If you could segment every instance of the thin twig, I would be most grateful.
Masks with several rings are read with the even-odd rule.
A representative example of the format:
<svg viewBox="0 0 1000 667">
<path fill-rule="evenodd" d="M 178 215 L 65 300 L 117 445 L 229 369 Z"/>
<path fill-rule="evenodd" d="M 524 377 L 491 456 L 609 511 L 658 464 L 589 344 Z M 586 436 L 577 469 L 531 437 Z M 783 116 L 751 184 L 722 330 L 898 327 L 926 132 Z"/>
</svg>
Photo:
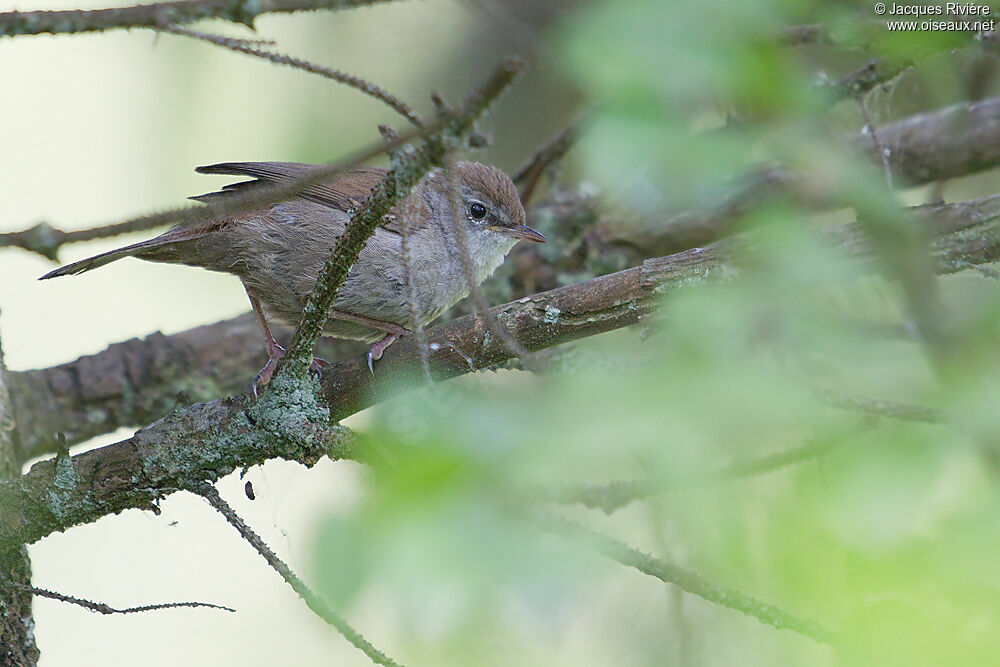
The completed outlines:
<svg viewBox="0 0 1000 667">
<path fill-rule="evenodd" d="M 786 451 L 735 463 L 699 474 L 688 474 L 681 477 L 619 481 L 597 485 L 578 484 L 538 493 L 539 500 L 568 504 L 578 503 L 590 508 L 599 508 L 608 515 L 634 501 L 643 499 L 653 495 L 773 473 L 783 468 L 808 462 L 827 455 L 835 448 L 834 444 L 825 441 L 812 443 Z"/>
<path fill-rule="evenodd" d="M 877 131 L 871 120 L 864 97 L 858 97 L 857 102 L 866 125 L 865 130 L 870 134 L 874 146 L 882 163 L 887 183 L 887 187 L 890 192 L 894 189 L 893 182 L 892 168 L 890 162 L 890 152 L 888 148 L 882 144 L 878 137 Z"/>
<path fill-rule="evenodd" d="M 208 608 L 222 610 L 234 613 L 236 610 L 227 606 L 210 603 L 198 602 L 175 602 L 154 604 L 118 609 L 101 602 L 96 602 L 40 588 L 25 585 L 10 581 L 4 578 L 0 578 L 0 586 L 5 586 L 28 592 L 34 595 L 76 605 L 97 613 L 108 615 L 137 613 L 175 608 Z"/>
<path fill-rule="evenodd" d="M 433 383 L 430 367 L 430 354 L 429 343 L 423 323 L 420 303 L 417 297 L 412 275 L 412 269 L 410 239 L 410 222 L 416 213 L 414 202 L 408 199 L 402 213 L 401 238 L 401 247 L 404 272 L 403 279 L 410 321 L 418 346 L 424 377 L 428 385 Z"/>
<path fill-rule="evenodd" d="M 0 233 L 0 247 L 8 246 L 19 247 L 39 254 L 53 261 L 58 261 L 58 252 L 62 245 L 121 235 L 150 229 L 161 226 L 163 222 L 147 216 L 120 223 L 69 232 L 53 228 L 47 222 L 41 222 L 30 228 L 16 232 Z"/>
<path fill-rule="evenodd" d="M 324 10 L 337 10 L 381 4 L 390 0 L 255 0 L 251 2 L 244 0 L 180 0 L 176 1 L 94 10 L 35 11 L 22 12 L 18 11 L 0 13 L 0 37 L 25 35 L 86 33 L 128 28 L 158 28 L 166 23 L 178 25 L 213 18 L 217 18 L 252 27 L 254 19 L 261 14 Z"/>
<path fill-rule="evenodd" d="M 409 105 L 383 88 L 362 78 L 318 65 L 302 59 L 253 47 L 245 40 L 212 34 L 174 25 L 168 25 L 158 29 L 162 32 L 189 37 L 210 43 L 230 50 L 264 59 L 277 64 L 288 66 L 338 82 L 354 88 L 384 103 L 401 115 L 417 128 L 422 128 L 422 122 Z"/>
<path fill-rule="evenodd" d="M 947 416 L 944 411 L 929 407 L 902 403 L 869 397 L 849 395 L 821 389 L 816 391 L 821 400 L 831 407 L 858 412 L 871 416 L 881 417 L 921 423 L 938 424 L 947 422 Z"/>
<path fill-rule="evenodd" d="M 543 516 L 538 519 L 543 528 L 565 538 L 585 543 L 596 551 L 616 561 L 667 583 L 676 585 L 685 591 L 709 601 L 750 616 L 767 625 L 780 629 L 787 629 L 821 643 L 832 644 L 835 640 L 834 633 L 816 621 L 797 617 L 780 608 L 733 590 L 715 586 L 696 574 L 664 560 L 653 557 L 608 536 L 603 535 L 581 525 L 556 516 Z"/>
<path fill-rule="evenodd" d="M 373 662 L 390 667 L 400 666 L 376 648 L 327 606 L 325 602 L 309 589 L 305 584 L 268 546 L 221 497 L 215 487 L 207 483 L 197 490 L 240 534 L 268 563 L 305 602 L 310 609 L 326 622 L 334 627 L 352 644 L 367 655 Z"/>
</svg>

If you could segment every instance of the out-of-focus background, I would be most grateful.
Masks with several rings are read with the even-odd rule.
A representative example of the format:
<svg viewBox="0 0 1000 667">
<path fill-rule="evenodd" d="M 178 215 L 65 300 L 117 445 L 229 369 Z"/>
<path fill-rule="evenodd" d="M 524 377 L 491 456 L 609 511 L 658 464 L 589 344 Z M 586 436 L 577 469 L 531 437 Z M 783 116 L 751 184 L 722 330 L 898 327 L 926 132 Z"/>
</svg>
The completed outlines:
<svg viewBox="0 0 1000 667">
<path fill-rule="evenodd" d="M 65 229 L 85 228 L 144 212 L 185 204 L 185 197 L 213 190 L 230 181 L 194 174 L 195 166 L 230 160 L 332 161 L 380 141 L 376 126 L 383 121 L 405 130 L 405 122 L 384 106 L 344 86 L 189 40 L 137 30 L 88 35 L 0 40 L 0 77 L 6 90 L 0 112 L 5 159 L 0 168 L 1 231 L 14 231 L 42 220 Z M 54 601 L 36 600 L 35 615 L 43 665 L 320 664 L 365 665 L 370 661 L 305 608 L 296 596 L 206 503 L 185 493 L 168 498 L 160 516 L 131 511 L 32 545 L 35 585 L 123 607 L 160 601 L 203 600 L 237 607 L 239 613 L 187 610 L 127 616 L 103 616 Z M 7 367 L 16 370 L 50 366 L 102 350 L 108 344 L 157 331 L 171 333 L 234 316 L 249 309 L 237 279 L 190 269 L 128 261 L 78 280 L 36 281 L 52 264 L 28 253 L 5 249 L 0 260 L 0 319 Z M 431 89 L 456 102 L 486 75 L 500 56 L 515 52 L 530 56 L 538 34 L 531 24 L 476 5 L 446 0 L 429 0 L 341 12 L 259 17 L 257 31 L 294 55 L 373 80 L 429 113 Z M 312 470 L 277 462 L 249 472 L 260 501 L 246 501 L 240 480 L 229 479 L 219 487 L 276 550 L 307 577 L 316 521 L 320 510 L 348 511 L 364 475 L 358 465 L 325 462 Z M 525 82 L 505 97 L 483 127 L 497 139 L 484 159 L 512 171 L 571 113 L 573 97 L 566 84 L 553 83 L 551 68 L 534 65 Z M 375 641 L 391 636 L 400 622 L 374 594 L 344 614 Z M 63 248 L 60 258 L 66 262 L 151 236 L 150 232 Z M 45 9 L 102 7 L 106 2 L 46 2 Z M 124 430 L 79 447 L 88 448 L 128 437 Z M 0 2 L 0 11 L 30 8 Z M 227 26 L 227 34 L 253 36 Z"/>
<path fill-rule="evenodd" d="M 994 664 L 1000 655 L 997 589 L 996 351 L 1000 294 L 995 272 L 973 268 L 937 280 L 936 312 L 954 342 L 933 352 L 914 333 L 913 301 L 894 279 L 918 257 L 900 244 L 879 256 L 879 271 L 862 271 L 833 251 L 816 229 L 870 214 L 894 230 L 894 206 L 961 200 L 1000 192 L 996 170 L 888 193 L 882 167 L 844 152 L 844 137 L 924 111 L 1000 93 L 994 53 L 966 34 L 914 31 L 890 40 L 866 5 L 727 0 L 715 3 L 424 0 L 341 12 L 259 17 L 255 27 L 282 51 L 372 80 L 430 113 L 429 90 L 457 101 L 507 53 L 525 57 L 529 71 L 481 124 L 494 145 L 476 158 L 512 172 L 547 138 L 588 109 L 589 119 L 550 196 L 582 189 L 599 200 L 602 219 L 649 226 L 725 192 L 732 178 L 762 160 L 778 160 L 804 174 L 805 191 L 835 197 L 834 209 L 818 216 L 801 197 L 774 197 L 743 216 L 737 228 L 755 235 L 763 249 L 722 284 L 666 293 L 662 318 L 642 332 L 623 331 L 578 344 L 564 371 L 539 377 L 515 372 L 477 374 L 357 415 L 347 422 L 400 453 L 394 466 L 323 461 L 313 469 L 275 461 L 248 471 L 258 500 L 247 501 L 238 475 L 219 482 L 220 491 L 279 554 L 375 645 L 406 664 L 685 665 Z M 377 123 L 403 124 L 389 109 L 347 87 L 188 39 L 136 30 L 93 35 L 0 39 L 1 231 L 17 231 L 42 220 L 62 229 L 85 228 L 180 204 L 229 181 L 194 174 L 194 166 L 232 160 L 331 161 L 378 141 Z M 123 607 L 178 599 L 235 606 L 237 613 L 188 609 L 105 617 L 47 599 L 34 602 L 42 665 L 292 664 L 366 665 L 369 660 L 318 619 L 204 501 L 184 493 L 167 497 L 158 515 L 131 510 L 31 545 L 34 585 Z M 235 277 L 130 260 L 75 278 L 37 282 L 53 265 L 26 251 L 0 248 L 0 329 L 7 364 L 13 371 L 52 366 L 150 332 L 174 333 L 246 312 L 246 297 Z M 686 487 L 605 515 L 576 507 L 565 513 L 696 572 L 715 584 L 749 594 L 836 630 L 846 641 L 839 653 L 794 633 L 775 629 L 540 534 L 513 508 L 529 488 L 641 478 L 680 480 L 804 446 L 822 449 L 825 456 L 759 477 Z M 831 408 L 815 398 L 821 389 L 947 409 L 959 426 L 908 423 Z M 860 99 L 830 100 L 828 83 L 857 69 L 874 56 L 911 64 Z M 795 24 L 835 25 L 830 43 L 789 46 L 780 31 Z M 64 247 L 64 263 L 151 236 L 147 233 Z M 123 429 L 74 448 L 74 452 L 128 437 Z M 421 429 L 399 427 L 395 419 L 420 413 Z M 198 27 L 246 37 L 238 27 L 205 23 Z M 596 255 L 568 283 L 603 265 Z M 98 7 L 70 2 L 18 9 Z"/>
</svg>

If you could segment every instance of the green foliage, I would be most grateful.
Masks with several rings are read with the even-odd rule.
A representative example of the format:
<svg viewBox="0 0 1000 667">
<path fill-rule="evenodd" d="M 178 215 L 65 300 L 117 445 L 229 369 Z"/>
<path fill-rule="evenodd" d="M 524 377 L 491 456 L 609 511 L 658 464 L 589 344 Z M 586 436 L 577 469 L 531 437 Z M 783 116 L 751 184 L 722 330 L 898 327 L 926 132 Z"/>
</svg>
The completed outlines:
<svg viewBox="0 0 1000 667">
<path fill-rule="evenodd" d="M 847 153 L 839 136 L 825 130 L 833 105 L 812 84 L 809 64 L 775 38 L 782 25 L 831 19 L 822 5 L 726 0 L 715 4 L 640 2 L 594 4 L 551 36 L 550 49 L 589 97 L 600 102 L 579 151 L 584 168 L 608 195 L 647 217 L 705 198 L 760 159 L 776 159 L 801 173 L 806 186 L 859 213 L 872 240 L 872 261 L 849 259 L 834 248 L 812 214 L 795 201 L 773 201 L 743 217 L 747 251 L 736 253 L 728 280 L 665 294 L 663 306 L 642 337 L 632 330 L 581 343 L 565 369 L 537 376 L 507 372 L 433 386 L 373 410 L 368 436 L 375 451 L 370 492 L 350 515 L 328 517 L 320 527 L 315 560 L 321 591 L 343 606 L 383 590 L 394 603 L 385 613 L 404 627 L 427 664 L 775 664 L 993 664 L 1000 660 L 1000 577 L 993 563 L 999 540 L 996 456 L 1000 295 L 996 282 L 966 274 L 934 282 L 921 242 L 877 168 Z M 822 624 L 838 637 L 833 650 L 695 600 L 665 608 L 663 583 L 620 569 L 539 527 L 537 512 L 567 513 L 706 578 Z M 658 492 L 610 516 L 551 502 L 577 483 L 602 484 L 636 479 Z M 947 424 L 914 423 L 835 408 L 823 399 L 830 392 L 935 406 L 950 415 Z M 719 475 L 725 469 L 805 447 L 812 448 L 802 463 L 751 477 Z M 903 40 L 874 46 L 879 55 L 904 56 L 916 49 Z M 732 113 L 744 120 L 733 128 L 697 133 Z M 917 340 L 887 332 L 918 329 Z"/>
</svg>

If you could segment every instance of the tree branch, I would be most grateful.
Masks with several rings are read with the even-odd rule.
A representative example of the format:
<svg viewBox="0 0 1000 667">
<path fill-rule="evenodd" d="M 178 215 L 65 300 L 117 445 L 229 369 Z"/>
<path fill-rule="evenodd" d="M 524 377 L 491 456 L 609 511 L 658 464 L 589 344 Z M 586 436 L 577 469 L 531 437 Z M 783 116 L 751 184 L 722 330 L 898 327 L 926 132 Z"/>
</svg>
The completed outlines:
<svg viewBox="0 0 1000 667">
<path fill-rule="evenodd" d="M 263 14 L 323 10 L 337 10 L 379 4 L 390 0 L 183 0 L 125 7 L 91 10 L 33 11 L 23 12 L 17 11 L 0 13 L 0 37 L 25 35 L 85 33 L 127 28 L 156 28 L 166 25 L 181 25 L 205 19 L 217 18 L 252 27 L 256 17 Z"/>
<path fill-rule="evenodd" d="M 179 490 L 194 490 L 207 480 L 213 481 L 237 469 L 259 464 L 271 458 L 281 458 L 311 465 L 324 456 L 337 459 L 353 456 L 353 438 L 346 428 L 329 425 L 328 411 L 319 405 L 313 392 L 283 393 L 273 392 L 251 405 L 244 397 L 220 400 L 179 409 L 120 443 L 71 456 L 62 455 L 36 464 L 17 481 L 0 481 L 0 546 L 32 542 L 49 534 L 130 508 L 155 509 L 160 498 Z"/>
<path fill-rule="evenodd" d="M 877 135 L 882 145 L 890 149 L 888 160 L 896 187 L 916 186 L 936 181 L 962 177 L 1000 166 L 1000 96 L 977 102 L 965 102 L 920 114 L 878 128 Z M 620 225 L 618 220 L 599 223 L 594 233 L 601 244 L 614 246 L 629 251 L 638 248 L 652 255 L 664 255 L 693 247 L 706 245 L 730 233 L 741 216 L 761 203 L 795 189 L 795 174 L 773 165 L 765 165 L 749 172 L 729 191 L 701 207 L 681 213 L 665 220 L 639 220 L 629 225 Z M 855 149 L 876 164 L 882 164 L 883 158 L 870 133 L 861 132 L 851 140 Z"/>
<path fill-rule="evenodd" d="M 149 508 L 162 496 L 277 456 L 310 464 L 325 454 L 337 459 L 371 454 L 357 450 L 343 429 L 326 425 L 409 389 L 423 379 L 418 342 L 409 336 L 388 348 L 375 379 L 370 375 L 364 355 L 332 364 L 322 375 L 322 405 L 311 392 L 267 391 L 255 405 L 243 398 L 219 400 L 174 410 L 170 415 L 127 440 L 75 456 L 40 462 L 16 482 L 0 482 L 0 545 L 32 542 L 48 534 L 132 507 Z M 664 293 L 733 275 L 735 268 L 728 260 L 728 250 L 705 248 L 645 261 L 641 266 L 527 297 L 493 308 L 489 313 L 500 321 L 523 348 L 534 351 L 630 325 L 654 310 Z M 1000 199 L 999 195 L 960 204 L 917 207 L 911 214 L 930 231 L 944 236 L 931 243 L 938 270 L 946 273 L 972 262 L 987 262 L 1000 258 Z M 429 332 L 431 375 L 439 380 L 471 372 L 465 356 L 479 369 L 496 365 L 513 357 L 508 348 L 488 335 L 486 313 L 456 319 Z M 864 259 L 871 255 L 857 222 L 830 231 L 830 237 L 845 253 Z M 280 375 L 271 382 L 285 382 Z"/>
<path fill-rule="evenodd" d="M 145 424 L 169 412 L 178 402 L 205 401 L 243 391 L 263 361 L 256 321 L 247 315 L 170 336 L 158 334 L 113 345 L 104 351 L 57 367 L 9 374 L 22 445 L 28 455 L 37 456 L 55 450 L 57 434 L 62 433 L 71 445 L 120 427 Z M 1000 194 L 967 202 L 917 207 L 908 211 L 927 230 L 938 273 L 948 273 L 994 261 L 1000 256 Z M 436 329 L 437 340 L 448 338 L 481 367 L 501 362 L 491 349 L 482 349 L 485 330 L 457 332 L 452 323 Z M 353 381 L 365 384 L 344 394 L 343 405 L 358 404 L 369 387 L 367 365 L 342 362 L 344 376 L 324 375 L 333 396 L 336 386 L 348 387 Z M 870 246 L 855 223 L 831 229 L 828 236 L 847 254 L 866 256 Z M 563 277 L 538 255 L 528 254 L 524 266 L 533 267 L 535 279 L 527 284 L 542 289 L 555 286 Z M 355 342 L 320 339 L 318 353 L 329 359 L 343 359 L 361 353 L 363 346 Z M 390 347 L 379 370 L 379 380 L 394 369 L 388 361 L 417 342 L 403 338 Z M 541 312 L 530 306 L 539 295 L 524 302 L 514 301 L 493 311 L 522 308 L 541 316 L 546 327 L 544 308 L 556 304 L 540 301 Z M 714 265 L 706 252 L 689 269 L 692 277 Z M 465 363 L 457 354 L 442 350 L 434 356 L 440 360 L 449 358 L 460 372 Z M 612 274 L 602 279 L 614 284 L 623 280 L 622 274 Z M 477 320 L 466 318 L 463 326 L 481 327 Z M 579 216 L 579 211 L 565 211 L 567 217 Z"/>
<path fill-rule="evenodd" d="M 290 391 L 298 380 L 278 375 L 271 382 L 279 385 L 251 405 L 244 396 L 180 408 L 126 440 L 70 457 L 62 456 L 34 464 L 26 475 L 13 482 L 0 482 L 0 546 L 21 542 L 31 543 L 49 534 L 130 508 L 151 509 L 160 498 L 180 489 L 194 489 L 205 480 L 213 481 L 235 470 L 278 457 L 311 465 L 324 455 L 336 459 L 378 454 L 358 451 L 347 429 L 326 424 L 408 389 L 408 380 L 420 376 L 420 355 L 415 342 L 407 337 L 391 347 L 381 362 L 377 379 L 371 378 L 364 355 L 332 365 L 324 371 L 321 395 L 331 406 L 328 412 L 312 391 Z M 714 263 L 714 252 L 706 250 L 648 261 L 644 266 L 530 297 L 492 309 L 492 315 L 503 322 L 522 346 L 532 351 L 632 324 L 658 304 L 660 291 L 707 278 L 708 266 Z M 503 362 L 512 356 L 506 345 L 483 340 L 488 328 L 484 314 L 459 319 L 429 332 L 430 343 L 452 340 L 481 367 Z M 471 371 L 463 357 L 441 344 L 429 358 L 433 376 L 442 379 Z"/>
<path fill-rule="evenodd" d="M 36 664 L 39 656 L 33 630 L 32 593 L 19 587 L 31 585 L 31 561 L 24 542 L 13 541 L 0 545 L 0 578 L 12 585 L 0 589 L 0 663 L 28 667 Z M 0 483 L 16 483 L 21 471 L 21 455 L 9 382 L 9 375 L 4 363 L 2 345 L 0 345 Z"/>
</svg>

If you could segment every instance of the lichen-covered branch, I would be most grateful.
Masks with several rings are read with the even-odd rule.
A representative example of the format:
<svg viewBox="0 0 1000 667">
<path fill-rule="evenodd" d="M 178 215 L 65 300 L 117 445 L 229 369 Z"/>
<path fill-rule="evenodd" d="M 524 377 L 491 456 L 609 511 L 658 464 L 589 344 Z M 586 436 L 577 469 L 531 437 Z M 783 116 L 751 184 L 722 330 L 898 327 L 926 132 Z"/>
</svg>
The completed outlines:
<svg viewBox="0 0 1000 667">
<path fill-rule="evenodd" d="M 501 364 L 516 356 L 508 346 L 491 334 L 488 318 L 494 317 L 524 350 L 531 352 L 634 324 L 656 308 L 664 292 L 712 280 L 729 271 L 720 264 L 717 252 L 711 249 L 697 249 L 666 257 L 647 260 L 641 266 L 516 300 L 481 313 L 466 316 L 435 328 L 426 334 L 431 348 L 430 368 L 432 379 L 443 380 L 470 372 L 470 362 L 477 370 Z M 330 407 L 332 419 L 338 420 L 397 395 L 424 380 L 417 340 L 407 336 L 387 350 L 374 377 L 370 373 L 364 356 L 336 362 L 324 371 L 322 381 L 322 394 Z"/>
<path fill-rule="evenodd" d="M 324 405 L 290 378 L 279 376 L 271 382 L 289 382 L 251 406 L 243 398 L 220 400 L 179 409 L 127 440 L 72 457 L 63 456 L 36 464 L 16 482 L 0 483 L 0 545 L 37 540 L 47 534 L 131 507 L 149 508 L 163 495 L 276 456 L 308 463 L 325 454 L 337 457 L 358 457 L 343 431 L 326 425 L 423 383 L 419 344 L 409 336 L 388 349 L 373 379 L 363 355 L 332 364 L 323 372 L 320 395 Z M 630 325 L 654 310 L 665 293 L 733 275 L 736 270 L 724 248 L 697 249 L 646 261 L 640 266 L 509 302 L 489 311 L 525 350 L 534 351 Z M 941 237 L 931 244 L 938 271 L 949 272 L 973 262 L 989 262 L 1000 258 L 1000 199 L 999 195 L 960 204 L 920 207 L 914 218 Z M 467 360 L 450 346 L 457 347 L 479 369 L 503 363 L 513 357 L 508 347 L 490 337 L 485 313 L 461 318 L 428 331 L 430 375 L 440 380 L 471 372 Z M 868 244 L 856 222 L 830 231 L 828 237 L 846 253 L 870 259 Z"/>
<path fill-rule="evenodd" d="M 24 541 L 11 541 L 0 546 L 0 577 L 7 586 L 0 586 L 0 663 L 22 667 L 34 666 L 39 658 L 39 651 L 35 642 L 31 591 L 22 588 L 31 584 L 31 563 Z M 20 453 L 8 376 L 4 363 L 2 345 L 0 345 L 0 482 L 14 483 L 20 475 Z"/>
<path fill-rule="evenodd" d="M 245 397 L 217 400 L 175 410 L 127 440 L 70 457 L 65 455 L 37 463 L 17 481 L 0 482 L 0 545 L 36 541 L 45 535 L 131 508 L 154 509 L 159 498 L 274 457 L 310 464 L 325 455 L 335 458 L 356 458 L 364 456 L 344 429 L 329 424 L 378 401 L 407 390 L 411 378 L 420 376 L 420 353 L 410 338 L 394 344 L 382 359 L 377 378 L 372 379 L 363 355 L 325 368 L 320 395 L 324 405 L 311 388 L 302 389 L 299 377 L 280 375 L 273 379 L 274 389 L 263 393 L 260 401 L 250 404 Z M 499 306 L 491 311 L 523 347 L 532 351 L 633 324 L 656 307 L 662 292 L 715 277 L 716 254 L 709 249 L 651 260 L 638 267 Z M 485 314 L 464 317 L 428 332 L 430 343 L 451 341 L 480 366 L 499 364 L 513 356 L 507 347 L 488 339 Z M 438 379 L 471 372 L 464 358 L 443 345 L 429 356 L 431 372 Z"/>
<path fill-rule="evenodd" d="M 0 13 L 0 37 L 25 35 L 85 33 L 127 28 L 155 28 L 166 25 L 181 25 L 205 19 L 221 19 L 252 27 L 256 17 L 268 13 L 289 13 L 305 11 L 346 9 L 383 3 L 390 0 L 180 0 L 176 1 L 95 10 L 17 11 Z"/>
<path fill-rule="evenodd" d="M 248 315 L 170 336 L 157 334 L 113 345 L 106 350 L 57 367 L 9 374 L 22 445 L 28 455 L 35 456 L 56 450 L 56 434 L 63 433 L 70 445 L 122 426 L 137 426 L 161 417 L 175 405 L 212 399 L 246 390 L 253 375 L 264 362 L 256 321 Z M 938 272 L 947 274 L 1000 259 L 1000 195 L 966 202 L 919 207 L 909 212 L 927 229 Z M 507 261 L 517 261 L 521 289 L 552 289 L 565 275 L 536 253 L 545 249 L 530 248 L 523 258 L 516 256 Z M 831 229 L 827 235 L 847 254 L 867 256 L 870 245 L 855 223 Z M 318 353 L 326 359 L 343 359 L 362 352 L 363 346 L 353 342 L 320 339 Z M 479 348 L 485 335 L 482 331 L 477 335 L 461 335 L 461 350 L 474 356 L 480 366 L 501 362 L 489 350 Z M 392 370 L 391 358 L 415 342 L 402 339 L 386 352 L 386 362 L 380 365 L 379 379 Z M 368 391 L 368 370 L 360 364 L 350 367 L 351 377 L 364 384 L 357 392 Z M 711 252 L 692 256 L 708 263 L 694 266 L 692 272 L 711 268 Z M 526 302 L 514 301 L 498 309 L 515 307 L 531 309 L 532 297 Z M 611 285 L 622 278 L 619 273 L 606 278 Z M 444 349 L 434 354 L 439 361 L 450 353 Z M 456 355 L 450 358 L 457 367 L 465 363 Z M 454 329 L 437 328 L 453 339 Z M 569 209 L 562 214 L 570 218 L 580 213 Z M 581 267 L 569 267 L 565 272 L 570 275 Z M 344 400 L 357 401 L 349 391 Z M 539 302 L 543 311 L 551 303 Z M 336 384 L 347 385 L 346 376 Z M 362 378 L 352 375 L 363 369 Z"/>
<path fill-rule="evenodd" d="M 65 454 L 33 465 L 28 473 L 15 480 L 0 481 L 0 547 L 35 541 L 46 535 L 130 508 L 156 509 L 160 498 L 179 490 L 194 490 L 207 480 L 215 480 L 235 470 L 276 458 L 297 461 L 310 466 L 324 456 L 336 459 L 352 456 L 353 440 L 348 429 L 330 425 L 329 412 L 317 400 L 313 391 L 270 392 L 254 405 L 242 398 L 224 399 L 178 409 L 123 442 L 71 456 Z"/>
</svg>

